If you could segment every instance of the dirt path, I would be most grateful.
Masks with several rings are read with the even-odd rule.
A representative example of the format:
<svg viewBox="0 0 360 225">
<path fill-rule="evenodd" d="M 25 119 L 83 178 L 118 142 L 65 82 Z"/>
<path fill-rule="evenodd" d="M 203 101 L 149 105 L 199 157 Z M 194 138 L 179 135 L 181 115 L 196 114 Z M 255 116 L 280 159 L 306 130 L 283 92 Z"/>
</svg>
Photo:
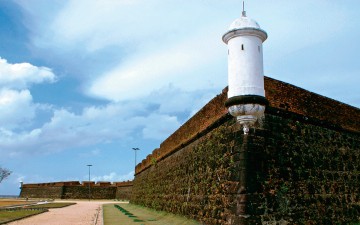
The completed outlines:
<svg viewBox="0 0 360 225">
<path fill-rule="evenodd" d="M 77 204 L 70 206 L 62 208 L 56 209 L 50 209 L 48 212 L 28 218 L 10 223 L 8 225 L 96 225 L 103 225 L 102 210 L 102 205 L 106 203 L 114 203 L 114 201 L 69 201 L 72 202 L 76 202 Z M 97 222 L 94 221 L 97 219 Z"/>
</svg>

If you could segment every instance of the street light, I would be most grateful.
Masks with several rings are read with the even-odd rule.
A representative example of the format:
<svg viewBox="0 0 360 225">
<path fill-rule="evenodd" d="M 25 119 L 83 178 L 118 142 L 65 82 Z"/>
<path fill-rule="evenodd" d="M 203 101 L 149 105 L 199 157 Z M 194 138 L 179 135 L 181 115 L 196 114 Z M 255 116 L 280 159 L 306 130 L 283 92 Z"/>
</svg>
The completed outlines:
<svg viewBox="0 0 360 225">
<path fill-rule="evenodd" d="M 137 156 L 136 152 L 141 149 L 137 148 L 132 148 L 135 152 L 135 169 L 136 167 L 136 156 Z"/>
<path fill-rule="evenodd" d="M 93 165 L 90 164 L 88 165 L 87 165 L 89 169 L 89 181 L 88 185 L 89 191 L 89 202 L 91 197 L 90 183 L 90 167 Z"/>
</svg>

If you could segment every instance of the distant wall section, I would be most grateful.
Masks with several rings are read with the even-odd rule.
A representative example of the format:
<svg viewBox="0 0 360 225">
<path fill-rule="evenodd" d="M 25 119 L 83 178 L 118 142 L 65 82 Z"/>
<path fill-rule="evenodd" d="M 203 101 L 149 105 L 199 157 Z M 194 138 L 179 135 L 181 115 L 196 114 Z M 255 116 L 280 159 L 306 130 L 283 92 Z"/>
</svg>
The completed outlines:
<svg viewBox="0 0 360 225">
<path fill-rule="evenodd" d="M 85 181 L 81 183 L 77 181 L 70 181 L 68 182 L 39 183 L 33 184 L 22 184 L 20 196 L 22 198 L 42 198 L 65 199 L 88 199 L 89 197 L 92 199 L 121 199 L 123 200 L 128 199 L 131 192 L 132 185 L 132 181 L 109 183 L 111 182 L 91 182 Z"/>
<path fill-rule="evenodd" d="M 117 187 L 116 192 L 116 199 L 121 200 L 130 200 L 131 198 L 132 190 L 133 186 L 133 182 L 131 181 L 127 181 L 129 182 L 118 182 L 113 184 Z"/>
</svg>

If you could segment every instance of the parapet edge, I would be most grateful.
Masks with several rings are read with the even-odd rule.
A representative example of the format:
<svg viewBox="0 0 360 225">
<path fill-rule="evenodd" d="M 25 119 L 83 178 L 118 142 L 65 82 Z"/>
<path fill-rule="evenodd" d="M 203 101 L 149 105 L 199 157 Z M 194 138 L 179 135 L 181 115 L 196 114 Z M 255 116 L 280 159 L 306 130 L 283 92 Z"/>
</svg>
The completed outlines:
<svg viewBox="0 0 360 225">
<path fill-rule="evenodd" d="M 314 93 L 293 85 L 266 76 L 264 81 L 266 97 L 269 102 L 269 107 L 300 115 L 333 124 L 345 130 L 352 132 L 360 133 L 360 109 L 324 96 Z M 161 143 L 160 148 L 156 149 L 137 165 L 135 169 L 135 176 L 148 168 L 156 162 L 175 152 L 187 143 L 195 138 L 201 133 L 220 120 L 228 115 L 228 111 L 224 104 L 227 98 L 228 87 L 225 87 L 222 92 L 211 100 L 192 117 L 177 130 Z"/>
</svg>

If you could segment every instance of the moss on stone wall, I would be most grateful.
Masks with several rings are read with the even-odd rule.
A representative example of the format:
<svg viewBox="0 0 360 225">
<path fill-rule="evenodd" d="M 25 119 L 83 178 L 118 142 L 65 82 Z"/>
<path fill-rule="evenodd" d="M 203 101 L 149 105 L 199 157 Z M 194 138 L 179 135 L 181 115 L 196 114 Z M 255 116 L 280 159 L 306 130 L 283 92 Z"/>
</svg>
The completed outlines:
<svg viewBox="0 0 360 225">
<path fill-rule="evenodd" d="M 211 131 L 175 153 L 138 174 L 134 182 L 132 202 L 141 205 L 184 215 L 207 224 L 269 224 L 282 221 L 291 224 L 347 224 L 353 221 L 359 220 L 360 210 L 360 175 L 360 134 L 321 126 L 317 122 L 301 115 L 273 109 L 268 111 L 263 128 L 255 130 L 248 136 L 243 135 L 234 119 L 229 119 Z"/>
<path fill-rule="evenodd" d="M 61 198 L 63 192 L 63 188 L 61 187 L 40 187 L 42 188 L 34 187 L 25 187 L 27 188 L 22 188 L 20 195 L 20 197 L 25 198 L 45 198 L 56 199 Z"/>
<path fill-rule="evenodd" d="M 233 206 L 232 196 L 239 188 L 239 183 L 237 174 L 237 165 L 235 162 L 236 154 L 234 150 L 235 145 L 239 145 L 238 139 L 234 138 L 234 135 L 239 135 L 239 131 L 233 132 L 233 128 L 226 125 L 219 127 L 212 132 L 189 145 L 185 147 L 180 151 L 161 161 L 147 170 L 137 175 L 134 182 L 132 202 L 138 204 L 157 209 L 185 215 L 203 222 L 206 224 L 217 224 L 226 221 L 228 217 L 232 215 L 232 210 Z M 233 142 L 232 146 L 229 146 L 229 142 Z"/>
<path fill-rule="evenodd" d="M 63 198 L 66 199 L 85 199 L 89 198 L 89 188 L 85 186 L 67 186 L 65 187 L 64 188 L 64 193 Z M 90 187 L 90 193 L 91 199 L 114 199 L 116 195 L 116 187 L 105 187 L 94 186 Z"/>
<path fill-rule="evenodd" d="M 351 222 L 360 220 L 360 136 L 356 133 L 333 130 L 306 122 L 307 119 L 295 115 L 291 118 L 284 118 L 285 116 L 278 113 L 280 115 L 266 115 L 265 130 L 260 130 L 250 137 L 249 144 L 249 158 L 248 175 L 254 179 L 247 182 L 252 185 L 248 187 L 247 196 L 249 200 L 247 206 L 248 214 L 252 215 L 248 220 L 250 224 L 283 220 L 293 224 L 347 224 Z"/>
<path fill-rule="evenodd" d="M 116 199 L 121 200 L 130 200 L 132 192 L 132 185 L 130 186 L 125 186 L 117 187 L 116 194 Z"/>
<path fill-rule="evenodd" d="M 52 183 L 25 184 L 24 184 L 21 189 L 20 197 L 25 198 L 46 198 L 69 199 L 89 199 L 89 187 L 86 183 L 81 184 L 78 182 L 54 182 Z M 90 190 L 90 194 L 92 199 L 119 199 L 126 200 L 130 199 L 132 186 L 132 181 L 127 181 L 123 182 L 117 182 L 113 184 L 108 183 L 104 185 L 104 182 L 99 182 L 96 186 L 95 183 L 91 183 Z"/>
</svg>

